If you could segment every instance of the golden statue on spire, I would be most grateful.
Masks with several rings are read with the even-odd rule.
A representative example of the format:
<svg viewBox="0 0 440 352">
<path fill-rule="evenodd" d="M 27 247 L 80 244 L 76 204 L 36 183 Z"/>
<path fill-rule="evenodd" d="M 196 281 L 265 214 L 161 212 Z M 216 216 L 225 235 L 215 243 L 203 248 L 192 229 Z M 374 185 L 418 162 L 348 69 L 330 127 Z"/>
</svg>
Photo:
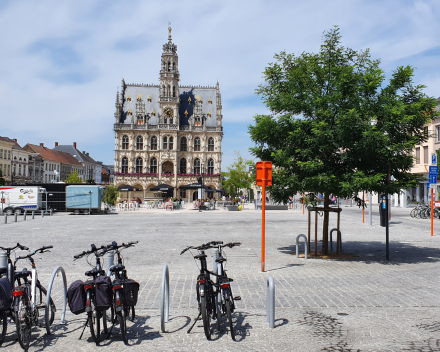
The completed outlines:
<svg viewBox="0 0 440 352">
<path fill-rule="evenodd" d="M 169 38 L 171 41 L 171 35 L 172 27 L 171 29 L 171 24 L 169 21 L 169 29 L 168 27 L 169 33 Z"/>
</svg>

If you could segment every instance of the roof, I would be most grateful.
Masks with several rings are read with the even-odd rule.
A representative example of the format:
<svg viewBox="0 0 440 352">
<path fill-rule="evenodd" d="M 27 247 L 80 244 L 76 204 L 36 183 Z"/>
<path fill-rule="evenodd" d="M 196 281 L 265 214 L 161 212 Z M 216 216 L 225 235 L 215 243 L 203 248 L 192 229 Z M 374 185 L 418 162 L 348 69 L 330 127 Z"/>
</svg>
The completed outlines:
<svg viewBox="0 0 440 352">
<path fill-rule="evenodd" d="M 80 151 L 72 145 L 59 145 L 52 150 L 56 151 L 61 151 L 70 154 L 80 162 L 85 162 L 89 163 L 96 164 L 95 160 L 85 153 Z"/>
<path fill-rule="evenodd" d="M 38 153 L 42 156 L 45 161 L 50 161 L 59 162 L 65 164 L 75 165 L 78 166 L 83 166 L 76 159 L 69 154 L 60 151 L 56 151 L 43 146 L 39 146 L 31 144 L 26 144 L 24 149 L 29 152 Z"/>
<path fill-rule="evenodd" d="M 131 124 L 131 116 L 128 114 L 130 110 L 135 121 L 136 121 L 136 106 L 138 96 L 145 107 L 145 112 L 147 116 L 149 125 L 156 125 L 159 123 L 158 114 L 160 110 L 159 97 L 159 85 L 147 85 L 127 84 L 124 91 L 123 100 L 123 114 L 120 122 L 126 124 Z M 216 126 L 217 98 L 217 92 L 216 87 L 188 86 L 179 86 L 180 96 L 179 112 L 180 120 L 180 125 L 189 125 L 188 119 L 193 115 L 194 104 L 198 96 L 202 101 L 202 114 L 206 116 L 206 126 Z M 154 109 L 155 116 L 152 115 Z M 207 117 L 209 112 L 211 117 Z M 187 110 L 187 116 L 184 115 Z"/>
<path fill-rule="evenodd" d="M 0 140 L 1 140 L 5 142 L 12 143 L 12 149 L 14 149 L 22 151 L 27 151 L 21 147 L 17 142 L 7 137 L 1 137 L 0 135 Z"/>
</svg>

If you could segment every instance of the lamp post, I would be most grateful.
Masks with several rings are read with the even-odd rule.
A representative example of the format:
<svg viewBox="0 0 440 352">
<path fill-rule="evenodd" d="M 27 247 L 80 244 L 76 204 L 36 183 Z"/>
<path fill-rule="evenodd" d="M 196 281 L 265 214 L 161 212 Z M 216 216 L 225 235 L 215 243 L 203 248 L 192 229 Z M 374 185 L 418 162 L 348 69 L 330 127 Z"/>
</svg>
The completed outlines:
<svg viewBox="0 0 440 352">
<path fill-rule="evenodd" d="M 249 177 L 252 177 L 252 175 L 255 171 L 255 167 L 252 165 L 248 167 L 249 171 Z M 249 204 L 250 202 L 250 191 L 249 193 Z M 255 196 L 254 194 L 254 198 L 255 200 Z"/>
<path fill-rule="evenodd" d="M 204 178 L 205 168 L 203 163 L 201 164 L 201 168 L 202 184 L 202 190 L 201 195 L 204 202 L 205 199 L 205 195 L 204 182 Z"/>
</svg>

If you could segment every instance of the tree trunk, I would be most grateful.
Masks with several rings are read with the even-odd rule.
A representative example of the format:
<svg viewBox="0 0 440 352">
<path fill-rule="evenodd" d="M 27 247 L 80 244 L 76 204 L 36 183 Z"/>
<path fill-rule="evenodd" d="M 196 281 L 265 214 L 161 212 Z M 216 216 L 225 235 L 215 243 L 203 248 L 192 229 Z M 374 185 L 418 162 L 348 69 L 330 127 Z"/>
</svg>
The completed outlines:
<svg viewBox="0 0 440 352">
<path fill-rule="evenodd" d="M 329 213 L 328 211 L 324 211 L 323 230 L 322 251 L 323 254 L 328 254 L 328 240 L 329 220 Z M 325 194 L 324 197 L 324 208 L 328 208 L 330 204 L 330 198 L 329 194 Z"/>
</svg>

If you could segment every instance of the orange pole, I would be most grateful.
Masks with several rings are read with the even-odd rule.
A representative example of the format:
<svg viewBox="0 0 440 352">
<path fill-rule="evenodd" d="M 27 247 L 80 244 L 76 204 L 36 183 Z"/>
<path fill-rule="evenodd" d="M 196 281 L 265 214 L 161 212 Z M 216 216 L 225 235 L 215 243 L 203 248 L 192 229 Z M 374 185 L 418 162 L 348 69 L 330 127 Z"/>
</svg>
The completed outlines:
<svg viewBox="0 0 440 352">
<path fill-rule="evenodd" d="M 363 192 L 363 223 L 365 223 L 365 215 L 364 200 L 364 190 Z"/>
<path fill-rule="evenodd" d="M 433 192 L 433 188 L 431 184 L 431 236 L 433 236 L 433 223 L 434 215 L 433 206 L 434 202 L 433 199 L 434 195 Z"/>
<path fill-rule="evenodd" d="M 262 205 L 262 254 L 261 271 L 264 272 L 265 270 L 265 200 L 266 180 L 263 180 L 262 189 L 263 196 Z"/>
<path fill-rule="evenodd" d="M 304 192 L 303 194 L 303 198 L 302 196 L 303 200 L 303 216 L 305 213 L 304 200 Z"/>
</svg>

